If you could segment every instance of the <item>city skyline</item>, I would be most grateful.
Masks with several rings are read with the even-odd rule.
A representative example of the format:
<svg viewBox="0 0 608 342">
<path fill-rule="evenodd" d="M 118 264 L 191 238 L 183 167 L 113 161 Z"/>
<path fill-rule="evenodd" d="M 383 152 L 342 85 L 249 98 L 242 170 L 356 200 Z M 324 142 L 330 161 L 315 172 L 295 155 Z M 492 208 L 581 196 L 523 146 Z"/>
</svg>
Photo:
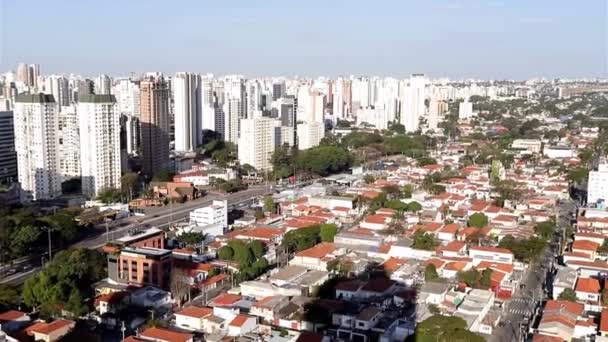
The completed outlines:
<svg viewBox="0 0 608 342">
<path fill-rule="evenodd" d="M 537 77 L 606 77 L 606 6 L 604 1 L 591 1 L 580 4 L 542 1 L 531 4 L 522 2 L 438 1 L 422 4 L 404 4 L 392 1 L 370 4 L 356 1 L 327 4 L 319 2 L 295 3 L 286 8 L 280 2 L 215 4 L 184 1 L 170 5 L 160 2 L 109 3 L 94 8 L 85 3 L 64 1 L 58 3 L 5 1 L 0 6 L 2 44 L 0 48 L 0 66 L 2 70 L 13 70 L 21 61 L 43 64 L 44 73 L 95 75 L 105 73 L 117 76 L 150 71 L 161 71 L 169 75 L 181 71 L 221 74 L 242 74 L 248 77 L 294 75 L 307 77 L 349 75 L 391 76 L 402 77 L 419 72 L 434 77 L 493 79 L 523 79 Z M 39 39 L 41 35 L 66 39 Z M 36 41 L 36 46 L 26 43 Z"/>
</svg>

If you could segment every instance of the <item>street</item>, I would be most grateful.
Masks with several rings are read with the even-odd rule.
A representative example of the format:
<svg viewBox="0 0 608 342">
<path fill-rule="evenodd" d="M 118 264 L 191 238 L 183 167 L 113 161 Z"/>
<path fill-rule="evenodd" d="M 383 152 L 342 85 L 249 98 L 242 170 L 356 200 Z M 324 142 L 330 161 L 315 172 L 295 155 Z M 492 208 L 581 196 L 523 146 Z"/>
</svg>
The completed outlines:
<svg viewBox="0 0 608 342">
<path fill-rule="evenodd" d="M 557 256 L 561 254 L 560 248 L 564 230 L 570 226 L 571 215 L 576 211 L 576 205 L 571 200 L 561 202 L 558 207 L 558 213 L 557 228 L 555 233 L 539 259 L 531 263 L 521 283 L 523 286 L 516 290 L 512 298 L 503 306 L 503 315 L 500 321 L 503 325 L 496 328 L 488 340 L 497 342 L 520 341 L 525 340 L 529 327 L 535 320 L 536 308 L 542 306 L 546 298 L 546 294 L 551 287 L 552 277 L 547 278 L 547 274 L 552 270 Z"/>
<path fill-rule="evenodd" d="M 117 239 L 127 234 L 130 230 L 142 227 L 151 226 L 155 226 L 159 228 L 164 228 L 174 223 L 182 221 L 188 218 L 191 210 L 211 204 L 213 200 L 227 200 L 229 205 L 233 207 L 238 206 L 243 203 L 249 202 L 258 197 L 266 194 L 271 191 L 271 185 L 257 187 L 253 187 L 243 191 L 236 193 L 218 196 L 211 195 L 189 202 L 167 206 L 154 210 L 154 214 L 142 218 L 139 222 L 129 224 L 121 227 L 111 228 L 108 233 L 104 224 L 100 224 L 94 227 L 93 232 L 84 239 L 73 244 L 69 247 L 75 247 L 95 249 L 101 247 L 106 243 Z M 0 280 L 0 284 L 6 284 L 17 285 L 24 282 L 41 268 L 41 256 L 37 255 L 21 259 L 10 267 L 19 269 L 19 271 Z M 112 225 L 116 225 L 128 218 L 114 221 Z"/>
</svg>

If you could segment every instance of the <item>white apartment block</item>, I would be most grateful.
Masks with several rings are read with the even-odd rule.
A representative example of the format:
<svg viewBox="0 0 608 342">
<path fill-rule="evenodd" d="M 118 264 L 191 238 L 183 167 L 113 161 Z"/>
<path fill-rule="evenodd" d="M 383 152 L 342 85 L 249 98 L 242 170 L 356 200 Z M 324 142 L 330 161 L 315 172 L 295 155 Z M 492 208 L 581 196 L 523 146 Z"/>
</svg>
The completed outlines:
<svg viewBox="0 0 608 342">
<path fill-rule="evenodd" d="M 424 74 L 413 74 L 410 78 L 408 87 L 404 87 L 401 99 L 401 115 L 400 119 L 407 132 L 415 132 L 419 127 L 420 117 L 425 114 L 425 92 L 426 80 Z"/>
<path fill-rule="evenodd" d="M 71 106 L 61 107 L 61 111 L 58 115 L 58 129 L 59 145 L 58 143 L 59 166 L 63 181 L 81 176 L 80 151 L 79 118 L 78 118 L 76 105 L 69 105 Z"/>
<path fill-rule="evenodd" d="M 252 119 L 244 119 L 240 121 L 241 131 L 238 146 L 238 158 L 241 165 L 248 164 L 259 170 L 270 170 L 272 167 L 270 159 L 275 149 L 276 143 L 276 136 L 275 128 L 280 126 L 280 121 L 275 119 L 264 117 L 260 117 Z"/>
<path fill-rule="evenodd" d="M 301 150 L 308 149 L 319 145 L 320 141 L 322 140 L 325 135 L 325 129 L 324 124 L 315 122 L 310 123 L 302 123 L 297 125 L 297 132 L 298 148 Z"/>
<path fill-rule="evenodd" d="M 227 211 L 228 205 L 226 200 L 214 200 L 211 205 L 204 207 L 196 209 L 190 212 L 190 225 L 201 226 L 216 225 L 221 224 L 224 229 L 228 227 L 228 220 Z"/>
<path fill-rule="evenodd" d="M 605 159 L 601 159 L 597 169 L 589 172 L 588 188 L 587 199 L 587 203 L 590 204 L 596 203 L 601 200 L 605 201 L 608 200 L 608 161 Z"/>
<path fill-rule="evenodd" d="M 82 191 L 85 196 L 94 197 L 102 190 L 108 188 L 119 188 L 121 175 L 120 130 L 119 114 L 117 110 L 116 101 L 114 95 L 83 95 L 80 99 L 77 109 L 80 125 L 81 176 L 82 180 Z"/>
<path fill-rule="evenodd" d="M 468 119 L 476 115 L 473 111 L 473 104 L 467 100 L 463 101 L 465 102 L 460 102 L 459 105 L 459 119 Z"/>
<path fill-rule="evenodd" d="M 14 118 L 15 140 L 15 149 L 17 154 L 18 170 L 18 179 L 23 190 L 25 201 L 52 199 L 61 194 L 61 177 L 58 159 L 59 159 L 58 146 L 59 141 L 58 132 L 58 107 L 52 95 L 36 94 L 23 94 L 17 96 L 15 100 Z"/>
</svg>

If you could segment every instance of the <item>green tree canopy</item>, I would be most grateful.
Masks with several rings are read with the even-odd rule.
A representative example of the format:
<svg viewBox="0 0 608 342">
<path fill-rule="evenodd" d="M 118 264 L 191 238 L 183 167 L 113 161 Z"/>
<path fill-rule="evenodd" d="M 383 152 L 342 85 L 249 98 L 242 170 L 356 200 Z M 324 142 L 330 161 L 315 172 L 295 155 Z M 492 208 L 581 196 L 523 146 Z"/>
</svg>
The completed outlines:
<svg viewBox="0 0 608 342">
<path fill-rule="evenodd" d="M 488 218 L 485 214 L 481 213 L 475 213 L 469 217 L 469 226 L 473 227 L 482 228 L 487 226 L 488 224 Z"/>
<path fill-rule="evenodd" d="M 467 330 L 467 324 L 461 317 L 450 316 L 434 315 L 429 318 L 419 323 L 416 327 L 415 334 L 410 336 L 406 341 L 425 342 L 481 342 L 485 341 L 484 338 Z"/>
<path fill-rule="evenodd" d="M 412 247 L 417 249 L 428 250 L 434 250 L 439 244 L 433 235 L 426 233 L 420 229 L 412 234 L 412 241 L 413 239 Z"/>
<path fill-rule="evenodd" d="M 425 281 L 430 282 L 435 281 L 439 279 L 439 276 L 436 269 L 435 265 L 431 263 L 429 263 L 425 268 Z"/>
<path fill-rule="evenodd" d="M 565 288 L 558 297 L 559 300 L 564 300 L 574 302 L 578 301 L 577 300 L 576 292 L 573 289 L 569 288 Z"/>
<path fill-rule="evenodd" d="M 334 224 L 322 224 L 320 227 L 320 235 L 321 241 L 326 242 L 333 242 L 334 238 L 337 233 L 337 226 Z"/>
</svg>

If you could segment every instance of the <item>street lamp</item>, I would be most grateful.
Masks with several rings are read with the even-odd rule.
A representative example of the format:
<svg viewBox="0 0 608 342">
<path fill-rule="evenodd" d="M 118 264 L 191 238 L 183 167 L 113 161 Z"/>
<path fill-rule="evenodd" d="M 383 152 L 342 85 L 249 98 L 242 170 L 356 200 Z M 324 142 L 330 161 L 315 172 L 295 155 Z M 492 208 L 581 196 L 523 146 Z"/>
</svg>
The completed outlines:
<svg viewBox="0 0 608 342">
<path fill-rule="evenodd" d="M 47 232 L 48 236 L 48 245 L 49 263 L 52 259 L 52 255 L 51 240 L 51 233 L 52 229 L 49 227 L 43 227 L 45 226 L 41 227 L 42 230 Z"/>
</svg>

